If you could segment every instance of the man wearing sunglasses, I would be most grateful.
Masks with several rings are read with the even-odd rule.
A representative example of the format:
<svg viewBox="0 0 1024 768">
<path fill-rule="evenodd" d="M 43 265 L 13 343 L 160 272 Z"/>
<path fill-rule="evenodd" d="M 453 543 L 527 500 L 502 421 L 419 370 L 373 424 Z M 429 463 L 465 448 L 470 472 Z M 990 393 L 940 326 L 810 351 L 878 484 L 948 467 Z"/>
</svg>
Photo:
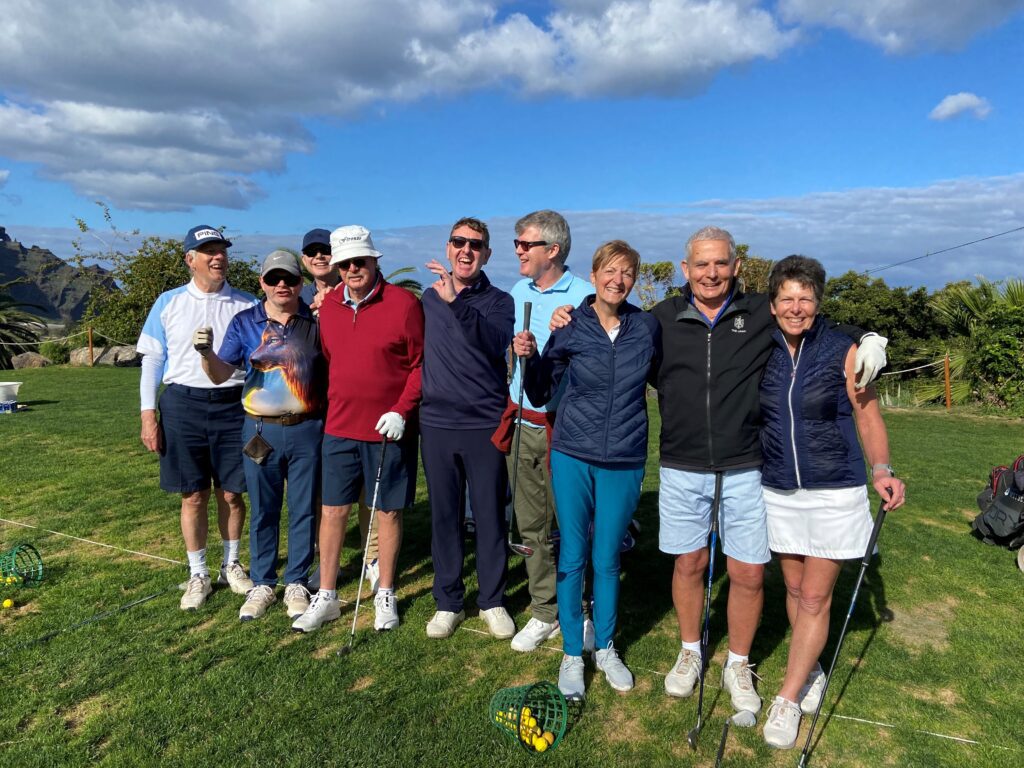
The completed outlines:
<svg viewBox="0 0 1024 768">
<path fill-rule="evenodd" d="M 416 429 L 406 427 L 414 419 L 420 399 L 424 325 L 422 305 L 411 292 L 388 283 L 378 271 L 380 252 L 375 249 L 369 230 L 356 225 L 338 228 L 331 233 L 332 264 L 339 266 L 343 288 L 329 292 L 321 303 L 319 320 L 323 350 L 329 371 L 327 414 L 322 452 L 322 513 L 319 531 L 321 571 L 320 587 L 306 612 L 291 625 L 297 631 L 310 632 L 341 615 L 336 589 L 339 555 L 350 510 L 364 486 L 374 488 L 378 465 L 382 468 L 379 488 L 374 494 L 377 500 L 380 580 L 375 601 L 375 630 L 389 630 L 399 625 L 395 587 L 401 532 L 401 510 L 412 503 L 415 490 L 417 454 Z"/>
<path fill-rule="evenodd" d="M 308 306 L 300 298 L 302 276 L 294 255 L 277 249 L 264 259 L 261 270 L 261 284 L 266 300 L 235 315 L 228 327 L 218 353 L 212 351 L 213 333 L 209 328 L 196 332 L 196 348 L 202 357 L 203 367 L 213 384 L 228 380 L 239 369 L 246 371 L 242 399 L 246 417 L 243 429 L 245 475 L 252 506 L 250 529 L 251 576 L 254 583 L 238 615 L 242 622 L 261 618 L 275 601 L 281 511 L 286 489 L 288 505 L 288 558 L 284 578 L 284 602 L 289 618 L 299 617 L 310 605 L 306 582 L 313 555 L 314 506 L 319 494 L 324 403 L 326 399 L 326 370 L 320 347 L 319 327 Z"/>
<path fill-rule="evenodd" d="M 315 227 L 304 235 L 301 252 L 303 265 L 313 281 L 303 285 L 300 297 L 311 309 L 314 317 L 318 316 L 320 305 L 326 295 L 340 285 L 341 279 L 338 266 L 331 263 L 330 230 Z M 378 548 L 375 522 L 370 534 L 370 541 L 367 556 L 367 578 L 371 594 L 376 594 L 379 579 Z M 362 540 L 364 544 L 369 522 L 369 507 L 361 497 L 359 507 L 359 522 Z M 309 585 L 311 589 L 319 589 L 320 572 L 318 566 L 310 576 Z M 359 549 L 363 551 L 362 543 Z"/>
<path fill-rule="evenodd" d="M 151 309 L 138 340 L 137 349 L 143 356 L 141 382 L 141 439 L 147 449 L 160 455 L 160 486 L 164 491 L 181 494 L 180 523 L 190 570 L 180 605 L 182 610 L 198 610 L 213 590 L 206 558 L 210 488 L 214 487 L 224 554 L 218 584 L 228 584 L 233 592 L 244 595 L 253 585 L 239 560 L 240 540 L 245 518 L 245 481 L 241 458 L 241 429 L 244 418 L 241 403 L 241 372 L 213 388 L 193 350 L 193 330 L 208 327 L 221 334 L 237 312 L 255 304 L 255 296 L 233 289 L 226 281 L 230 242 L 216 229 L 202 224 L 189 230 L 184 240 L 184 260 L 193 277 L 189 283 L 161 294 Z M 159 397 L 159 421 L 157 395 L 161 382 L 167 385 Z"/>
<path fill-rule="evenodd" d="M 503 454 L 490 442 L 507 403 L 507 351 L 513 335 L 514 308 L 511 296 L 491 284 L 483 270 L 491 254 L 487 224 L 474 218 L 462 218 L 453 225 L 446 248 L 447 265 L 433 259 L 426 266 L 438 279 L 422 296 L 425 325 L 421 411 L 422 455 L 430 502 L 432 534 L 431 550 L 435 574 L 432 592 L 438 609 L 425 628 L 428 638 L 447 638 L 465 618 L 462 574 L 464 551 L 461 515 L 463 489 L 467 486 L 476 528 L 476 567 L 479 585 L 477 604 L 492 636 L 506 640 L 515 634 L 515 624 L 503 604 L 507 575 L 505 505 L 507 490 L 507 471 Z"/>
<path fill-rule="evenodd" d="M 559 631 L 556 595 L 556 565 L 550 537 L 555 520 L 555 507 L 548 462 L 549 436 L 560 395 L 538 408 L 524 397 L 524 412 L 515 424 L 515 404 L 509 399 L 502 438 L 496 437 L 508 454 L 515 428 L 521 431 L 515 507 L 515 519 L 524 543 L 535 552 L 526 561 L 532 618 L 512 640 L 511 647 L 520 652 L 532 652 L 545 640 Z M 577 305 L 593 291 L 589 279 L 577 277 L 565 264 L 571 247 L 571 233 L 566 219 L 553 210 L 539 210 L 523 216 L 515 225 L 516 238 L 513 242 L 521 276 L 511 292 L 515 307 L 515 330 L 523 329 L 525 302 L 532 302 L 531 329 L 541 350 L 548 341 L 550 316 L 556 307 L 567 304 Z M 522 371 L 516 360 L 510 389 L 514 396 L 519 390 Z M 585 628 L 585 645 L 592 650 L 593 629 L 588 619 Z"/>
</svg>

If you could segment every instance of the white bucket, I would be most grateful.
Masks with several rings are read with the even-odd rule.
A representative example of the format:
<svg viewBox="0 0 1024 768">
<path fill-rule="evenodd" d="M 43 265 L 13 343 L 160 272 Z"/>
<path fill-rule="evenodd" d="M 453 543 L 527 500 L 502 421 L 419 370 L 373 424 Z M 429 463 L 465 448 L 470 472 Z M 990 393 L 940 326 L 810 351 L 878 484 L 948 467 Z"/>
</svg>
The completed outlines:
<svg viewBox="0 0 1024 768">
<path fill-rule="evenodd" d="M 0 413 L 11 413 L 17 408 L 17 395 L 22 382 L 0 382 Z"/>
</svg>

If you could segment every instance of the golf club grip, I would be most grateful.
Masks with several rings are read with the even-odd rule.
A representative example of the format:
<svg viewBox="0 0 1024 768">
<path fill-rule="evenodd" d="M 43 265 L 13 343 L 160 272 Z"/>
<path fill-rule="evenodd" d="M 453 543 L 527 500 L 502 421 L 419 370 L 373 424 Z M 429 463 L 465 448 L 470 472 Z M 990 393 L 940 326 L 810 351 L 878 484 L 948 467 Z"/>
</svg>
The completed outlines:
<svg viewBox="0 0 1024 768">
<path fill-rule="evenodd" d="M 532 302 L 528 301 L 524 303 L 524 322 L 523 331 L 529 331 L 530 329 L 532 308 Z"/>
</svg>

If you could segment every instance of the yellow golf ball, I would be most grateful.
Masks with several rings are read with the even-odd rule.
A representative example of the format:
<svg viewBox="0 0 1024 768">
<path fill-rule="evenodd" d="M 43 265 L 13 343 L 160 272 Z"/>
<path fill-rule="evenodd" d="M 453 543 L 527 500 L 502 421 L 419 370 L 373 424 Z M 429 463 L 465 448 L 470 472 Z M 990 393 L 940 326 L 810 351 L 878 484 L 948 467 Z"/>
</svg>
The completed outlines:
<svg viewBox="0 0 1024 768">
<path fill-rule="evenodd" d="M 14 606 L 14 602 L 12 599 L 8 598 L 3 601 L 2 605 L 4 609 L 8 609 L 13 607 Z"/>
</svg>

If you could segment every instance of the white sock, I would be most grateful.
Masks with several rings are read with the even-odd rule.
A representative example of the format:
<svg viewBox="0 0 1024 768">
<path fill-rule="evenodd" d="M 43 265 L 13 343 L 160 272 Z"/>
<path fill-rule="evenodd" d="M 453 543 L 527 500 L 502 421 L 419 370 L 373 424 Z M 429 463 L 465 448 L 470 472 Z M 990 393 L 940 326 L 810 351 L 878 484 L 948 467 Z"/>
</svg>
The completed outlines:
<svg viewBox="0 0 1024 768">
<path fill-rule="evenodd" d="M 333 600 L 337 599 L 337 593 L 336 589 L 329 590 L 325 589 L 319 589 L 318 594 Z"/>
<path fill-rule="evenodd" d="M 688 650 L 696 654 L 698 657 L 701 656 L 701 646 L 700 642 L 690 642 L 682 641 L 682 647 L 684 650 Z"/>
<path fill-rule="evenodd" d="M 377 594 L 382 595 L 393 595 L 394 593 L 393 588 L 385 588 L 379 587 Z"/>
<path fill-rule="evenodd" d="M 209 571 L 206 560 L 206 549 L 204 548 L 194 552 L 187 550 L 187 556 L 190 572 L 190 576 L 209 576 Z"/>
<path fill-rule="evenodd" d="M 735 653 L 730 649 L 728 654 L 728 658 L 726 664 L 727 667 L 737 662 L 741 662 L 746 663 L 750 660 L 748 655 L 739 655 Z"/>
<path fill-rule="evenodd" d="M 223 558 L 224 565 L 241 560 L 240 559 L 240 540 L 236 539 L 237 540 L 223 540 L 223 549 L 224 553 Z"/>
</svg>

